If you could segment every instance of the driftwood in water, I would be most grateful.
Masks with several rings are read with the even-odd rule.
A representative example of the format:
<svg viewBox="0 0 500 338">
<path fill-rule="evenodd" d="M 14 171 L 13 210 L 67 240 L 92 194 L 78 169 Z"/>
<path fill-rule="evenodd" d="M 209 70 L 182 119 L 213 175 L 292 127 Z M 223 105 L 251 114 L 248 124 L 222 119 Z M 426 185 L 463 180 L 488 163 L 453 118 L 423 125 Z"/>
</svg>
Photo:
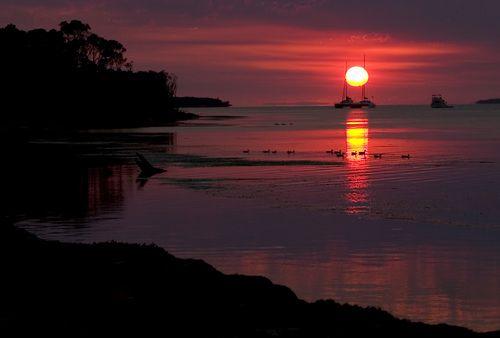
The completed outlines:
<svg viewBox="0 0 500 338">
<path fill-rule="evenodd" d="M 167 171 L 161 168 L 154 167 L 142 154 L 136 153 L 137 158 L 135 159 L 136 163 L 140 169 L 141 171 L 141 176 L 144 177 L 149 177 L 159 173 L 161 173 Z"/>
</svg>

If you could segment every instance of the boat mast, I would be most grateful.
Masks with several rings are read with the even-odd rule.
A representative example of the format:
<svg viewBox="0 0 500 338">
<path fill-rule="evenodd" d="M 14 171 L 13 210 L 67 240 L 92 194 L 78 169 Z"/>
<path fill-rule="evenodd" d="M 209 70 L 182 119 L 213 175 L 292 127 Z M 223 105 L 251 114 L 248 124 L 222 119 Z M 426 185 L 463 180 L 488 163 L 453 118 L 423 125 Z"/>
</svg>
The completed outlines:
<svg viewBox="0 0 500 338">
<path fill-rule="evenodd" d="M 346 78 L 347 68 L 347 60 L 346 58 L 345 65 L 344 80 L 343 93 L 342 97 L 342 101 L 346 99 L 347 99 L 348 94 L 347 91 L 347 82 Z"/>
<path fill-rule="evenodd" d="M 366 84 L 362 86 L 362 99 L 364 100 L 366 97 Z M 364 53 L 364 62 L 363 67 L 366 71 L 366 56 Z"/>
</svg>

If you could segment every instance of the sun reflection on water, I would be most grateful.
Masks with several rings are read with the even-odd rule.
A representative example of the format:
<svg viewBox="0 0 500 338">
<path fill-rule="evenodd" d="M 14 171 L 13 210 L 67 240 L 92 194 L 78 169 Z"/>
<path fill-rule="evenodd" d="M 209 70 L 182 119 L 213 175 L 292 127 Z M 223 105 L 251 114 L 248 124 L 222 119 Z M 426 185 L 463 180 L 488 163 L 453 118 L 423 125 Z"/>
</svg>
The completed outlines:
<svg viewBox="0 0 500 338">
<path fill-rule="evenodd" d="M 346 124 L 346 154 L 348 171 L 347 176 L 347 191 L 345 194 L 345 199 L 347 203 L 346 212 L 350 214 L 360 214 L 369 212 L 369 195 L 367 190 L 369 185 L 367 173 L 367 155 L 359 155 L 360 151 L 368 153 L 369 137 L 369 131 L 368 116 L 366 112 L 362 110 L 353 110 L 348 113 Z"/>
</svg>

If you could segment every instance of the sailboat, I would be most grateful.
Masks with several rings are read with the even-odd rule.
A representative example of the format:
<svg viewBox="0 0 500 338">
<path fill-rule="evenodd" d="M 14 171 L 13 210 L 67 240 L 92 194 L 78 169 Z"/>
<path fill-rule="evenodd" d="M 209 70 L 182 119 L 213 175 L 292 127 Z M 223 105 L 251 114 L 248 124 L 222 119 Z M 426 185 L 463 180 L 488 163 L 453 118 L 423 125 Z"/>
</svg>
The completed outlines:
<svg viewBox="0 0 500 338">
<path fill-rule="evenodd" d="M 347 81 L 344 76 L 344 84 L 343 89 L 342 100 L 334 105 L 336 107 L 334 108 L 339 108 L 350 107 L 354 102 L 348 95 L 348 88 Z M 347 60 L 346 63 L 345 71 L 344 75 L 347 71 Z"/>
<path fill-rule="evenodd" d="M 342 100 L 334 105 L 336 109 L 337 108 L 342 108 L 346 107 L 353 108 L 361 108 L 366 107 L 371 108 L 375 108 L 376 106 L 374 102 L 366 97 L 366 84 L 362 86 L 362 100 L 358 101 L 359 102 L 354 102 L 351 97 L 348 96 L 348 86 L 347 81 L 344 76 L 344 85 L 343 89 Z M 364 62 L 363 66 L 366 70 L 366 58 L 364 55 Z M 347 60 L 346 62 L 346 73 L 347 71 Z"/>
<path fill-rule="evenodd" d="M 362 95 L 363 99 L 358 102 L 351 104 L 350 108 L 361 108 L 366 107 L 371 108 L 375 108 L 376 106 L 374 102 L 370 100 L 366 97 L 366 85 L 365 83 L 362 87 Z M 366 57 L 364 54 L 364 61 L 363 68 L 366 69 Z"/>
</svg>

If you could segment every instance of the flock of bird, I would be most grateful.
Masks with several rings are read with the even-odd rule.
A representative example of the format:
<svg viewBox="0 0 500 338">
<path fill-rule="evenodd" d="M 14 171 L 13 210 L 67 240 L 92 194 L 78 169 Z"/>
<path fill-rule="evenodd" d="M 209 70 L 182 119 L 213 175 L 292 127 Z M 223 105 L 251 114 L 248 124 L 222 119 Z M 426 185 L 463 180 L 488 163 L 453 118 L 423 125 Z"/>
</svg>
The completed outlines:
<svg viewBox="0 0 500 338">
<path fill-rule="evenodd" d="M 335 150 L 331 149 L 326 151 L 326 153 L 330 154 L 335 155 L 338 157 L 342 157 L 342 158 L 346 156 L 346 153 L 341 150 Z M 366 149 L 363 151 L 353 151 L 351 152 L 351 156 L 361 156 L 365 157 L 369 154 L 368 153 Z M 382 153 L 373 153 L 372 156 L 376 159 L 382 159 L 382 158 L 384 154 Z M 412 155 L 408 154 L 404 154 L 400 156 L 402 157 L 400 158 L 406 159 L 410 159 Z"/>
<path fill-rule="evenodd" d="M 262 153 L 271 154 L 276 154 L 279 152 L 276 150 L 266 149 L 268 150 L 263 150 Z M 287 150 L 286 153 L 290 155 L 291 154 L 295 154 L 295 150 Z M 244 150 L 243 149 L 243 153 L 248 154 L 250 153 L 250 150 L 248 149 Z"/>
<path fill-rule="evenodd" d="M 335 150 L 331 149 L 326 151 L 327 154 L 335 155 L 340 158 L 343 158 L 347 156 L 347 154 L 341 150 Z M 361 156 L 365 157 L 369 154 L 368 153 L 366 149 L 363 151 L 352 151 L 350 155 L 353 156 Z M 269 154 L 276 154 L 279 152 L 276 150 L 266 149 L 268 150 L 263 150 L 262 153 Z M 371 155 L 376 159 L 382 159 L 383 153 L 375 153 Z M 408 154 L 404 154 L 400 156 L 403 159 L 410 159 L 412 155 Z M 295 154 L 295 150 L 287 150 L 286 153 L 290 155 L 291 154 Z M 247 150 L 243 150 L 243 153 L 247 154 L 251 153 L 249 149 L 245 149 Z"/>
</svg>

